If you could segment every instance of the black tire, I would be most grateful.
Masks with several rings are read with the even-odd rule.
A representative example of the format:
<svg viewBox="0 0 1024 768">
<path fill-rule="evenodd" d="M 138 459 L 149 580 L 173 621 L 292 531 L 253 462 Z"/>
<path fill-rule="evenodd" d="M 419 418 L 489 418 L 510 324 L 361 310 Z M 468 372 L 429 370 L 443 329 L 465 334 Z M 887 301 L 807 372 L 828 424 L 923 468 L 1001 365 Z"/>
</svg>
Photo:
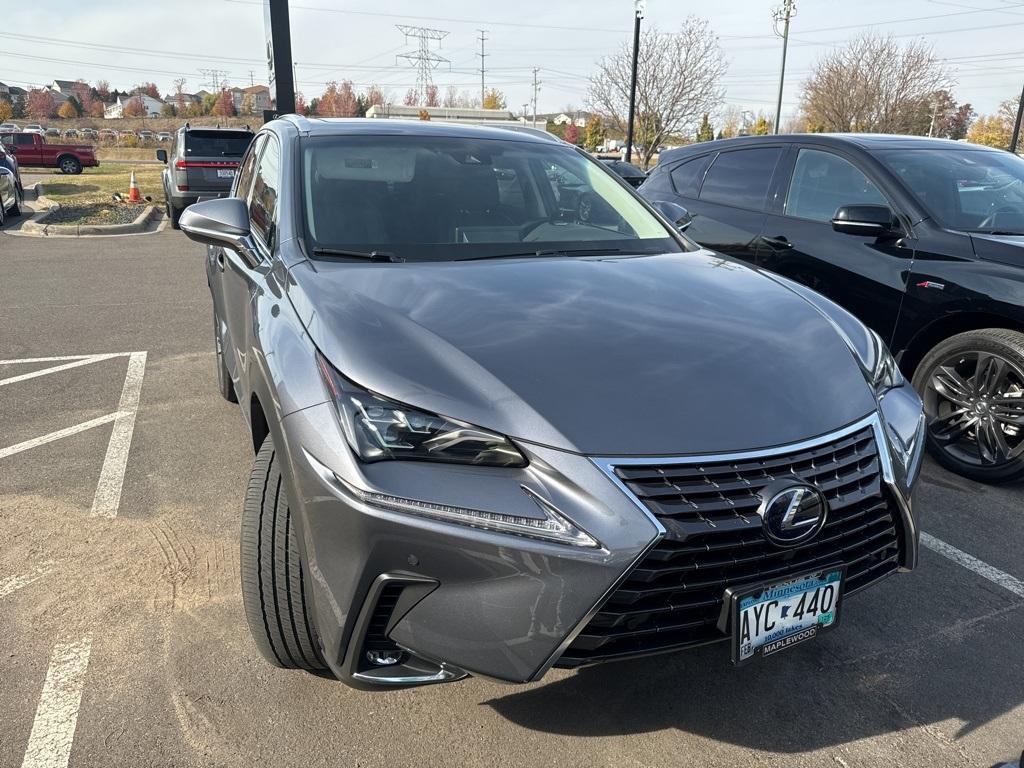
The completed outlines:
<svg viewBox="0 0 1024 768">
<path fill-rule="evenodd" d="M 5 222 L 6 216 L 6 212 L 4 211 L 2 203 L 0 203 L 0 228 L 2 228 Z"/>
<path fill-rule="evenodd" d="M 67 175 L 78 174 L 82 173 L 82 167 L 81 162 L 75 157 L 70 155 L 66 155 L 58 158 L 58 167 L 62 173 Z"/>
<path fill-rule="evenodd" d="M 223 398 L 229 402 L 234 403 L 238 402 L 237 394 L 234 389 L 230 374 L 226 367 L 223 355 L 223 346 L 219 331 L 220 322 L 215 309 L 214 314 L 215 366 L 217 377 L 218 390 Z"/>
<path fill-rule="evenodd" d="M 914 373 L 913 384 L 922 397 L 928 421 L 928 444 L 930 452 L 941 465 L 953 472 L 982 483 L 1005 483 L 1024 479 L 1024 333 L 1003 329 L 982 329 L 959 334 L 944 340 L 927 353 Z"/>
<path fill-rule="evenodd" d="M 21 206 L 23 201 L 23 193 L 19 184 L 15 184 L 15 200 L 13 205 L 7 212 L 8 215 L 14 217 L 20 216 L 22 212 Z"/>
<path fill-rule="evenodd" d="M 167 215 L 172 229 L 176 230 L 180 229 L 179 221 L 182 211 L 182 209 L 175 208 L 168 200 L 165 204 Z"/>
<path fill-rule="evenodd" d="M 257 647 L 266 660 L 275 666 L 303 670 L 319 674 L 326 670 L 307 607 L 307 585 L 296 541 L 296 534 L 272 438 L 268 436 L 256 455 L 244 503 L 241 530 L 240 566 L 243 602 L 250 631 Z"/>
</svg>

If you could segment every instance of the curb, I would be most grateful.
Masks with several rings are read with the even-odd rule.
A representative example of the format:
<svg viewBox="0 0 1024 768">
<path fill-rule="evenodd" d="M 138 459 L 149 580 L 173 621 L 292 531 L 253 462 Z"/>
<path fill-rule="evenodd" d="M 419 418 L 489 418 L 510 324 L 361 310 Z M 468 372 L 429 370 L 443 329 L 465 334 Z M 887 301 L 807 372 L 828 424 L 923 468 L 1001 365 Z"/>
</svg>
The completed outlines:
<svg viewBox="0 0 1024 768">
<path fill-rule="evenodd" d="M 47 224 L 46 219 L 50 211 L 61 208 L 59 204 L 49 200 L 43 196 L 43 187 L 41 183 L 36 183 L 37 203 L 46 209 L 38 219 L 24 222 L 20 228 L 20 232 L 42 236 L 91 236 L 138 233 L 144 231 L 157 209 L 152 205 L 147 205 L 132 222 L 125 224 L 102 225 L 88 224 Z"/>
</svg>

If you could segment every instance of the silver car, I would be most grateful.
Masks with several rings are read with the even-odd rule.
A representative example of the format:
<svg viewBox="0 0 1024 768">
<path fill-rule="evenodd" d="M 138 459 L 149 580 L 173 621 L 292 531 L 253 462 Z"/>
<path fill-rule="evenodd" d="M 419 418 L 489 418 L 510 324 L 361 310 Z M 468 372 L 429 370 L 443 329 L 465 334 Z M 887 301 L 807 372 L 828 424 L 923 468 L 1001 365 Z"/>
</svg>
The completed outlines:
<svg viewBox="0 0 1024 768">
<path fill-rule="evenodd" d="M 206 248 L 219 390 L 240 407 L 256 453 L 241 521 L 241 579 L 249 628 L 262 654 L 275 665 L 332 675 L 356 687 L 450 682 L 471 673 L 514 682 L 536 681 L 550 670 L 723 642 L 735 664 L 746 664 L 833 630 L 850 595 L 917 564 L 918 524 L 911 497 L 921 462 L 924 423 L 920 399 L 904 380 L 881 340 L 847 312 L 806 288 L 699 248 L 679 231 L 690 219 L 679 206 L 651 207 L 606 167 L 564 142 L 491 128 L 400 121 L 312 120 L 291 116 L 265 124 L 247 150 L 228 198 L 192 204 L 181 216 L 180 228 Z"/>
</svg>

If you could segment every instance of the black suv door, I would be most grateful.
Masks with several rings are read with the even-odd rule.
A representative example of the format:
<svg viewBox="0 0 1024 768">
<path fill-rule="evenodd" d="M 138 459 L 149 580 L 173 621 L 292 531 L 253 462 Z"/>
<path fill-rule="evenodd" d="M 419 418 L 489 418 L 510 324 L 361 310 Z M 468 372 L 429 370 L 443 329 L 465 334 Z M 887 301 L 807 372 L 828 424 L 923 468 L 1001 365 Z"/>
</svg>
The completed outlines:
<svg viewBox="0 0 1024 768">
<path fill-rule="evenodd" d="M 642 188 L 643 196 L 652 201 L 665 200 L 683 205 L 694 218 L 685 233 L 701 245 L 755 264 L 758 241 L 766 216 L 766 203 L 776 167 L 783 153 L 782 146 L 759 146 L 716 152 L 686 160 L 667 168 L 667 172 L 660 173 Z"/>
<path fill-rule="evenodd" d="M 913 247 L 901 238 L 892 237 L 880 238 L 836 233 L 830 223 L 838 207 L 857 204 L 885 205 L 896 211 L 892 202 L 855 158 L 818 146 L 793 146 L 785 163 L 788 179 L 782 179 L 782 194 L 766 220 L 757 260 L 761 266 L 802 283 L 831 298 L 871 327 L 887 342 L 891 341 L 913 259 Z"/>
</svg>

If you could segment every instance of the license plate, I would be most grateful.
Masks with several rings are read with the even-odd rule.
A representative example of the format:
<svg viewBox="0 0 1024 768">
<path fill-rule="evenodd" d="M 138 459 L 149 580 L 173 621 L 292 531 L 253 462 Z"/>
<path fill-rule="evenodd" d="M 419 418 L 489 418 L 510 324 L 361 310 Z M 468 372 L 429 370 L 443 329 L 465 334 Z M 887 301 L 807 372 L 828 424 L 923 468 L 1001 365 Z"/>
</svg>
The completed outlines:
<svg viewBox="0 0 1024 768">
<path fill-rule="evenodd" d="M 218 178 L 234 178 L 236 171 L 235 169 L 218 169 L 217 174 Z"/>
<path fill-rule="evenodd" d="M 758 657 L 767 657 L 816 637 L 820 632 L 834 627 L 838 622 L 845 566 L 834 566 L 783 581 L 735 592 L 727 591 L 727 603 L 730 607 L 733 651 L 732 658 L 734 664 L 741 664 Z"/>
</svg>

